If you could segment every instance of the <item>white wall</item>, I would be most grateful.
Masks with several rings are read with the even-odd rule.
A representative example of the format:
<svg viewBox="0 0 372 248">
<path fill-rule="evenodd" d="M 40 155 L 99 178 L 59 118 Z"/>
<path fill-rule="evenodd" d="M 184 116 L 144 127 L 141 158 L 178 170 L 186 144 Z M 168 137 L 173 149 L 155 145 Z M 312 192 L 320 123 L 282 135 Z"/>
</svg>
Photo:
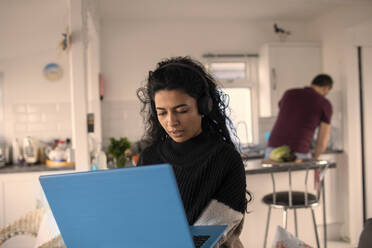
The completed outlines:
<svg viewBox="0 0 372 248">
<path fill-rule="evenodd" d="M 5 1 L 0 3 L 0 31 L 1 35 L 0 56 L 0 70 L 3 74 L 4 79 L 5 133 L 8 142 L 14 137 L 22 138 L 28 134 L 42 139 L 71 137 L 69 75 L 68 58 L 66 54 L 59 55 L 57 48 L 67 24 L 67 6 L 65 0 L 51 1 L 43 0 L 41 1 Z M 43 69 L 45 65 L 52 62 L 57 63 L 63 68 L 63 78 L 58 81 L 50 82 L 43 77 Z"/>
<path fill-rule="evenodd" d="M 332 75 L 335 82 L 335 89 L 343 89 L 344 79 L 343 81 L 342 69 L 344 61 L 342 50 L 344 49 L 345 38 L 344 33 L 346 28 L 349 28 L 368 20 L 372 15 L 372 3 L 366 3 L 364 4 L 352 5 L 345 7 L 341 7 L 330 12 L 325 15 L 320 17 L 315 20 L 308 23 L 307 26 L 307 37 L 310 39 L 317 39 L 322 41 L 323 47 L 323 61 L 324 71 L 325 71 Z"/>
<path fill-rule="evenodd" d="M 345 35 L 347 42 L 345 46 L 345 54 L 346 88 L 345 86 L 348 118 L 347 119 L 345 131 L 347 135 L 347 146 L 349 169 L 348 173 L 349 199 L 349 228 L 351 240 L 356 244 L 363 226 L 362 199 L 362 184 L 361 151 L 360 102 L 358 73 L 357 46 L 372 46 L 372 35 L 370 31 L 372 28 L 372 17 L 369 21 L 347 29 Z M 370 162 L 368 159 L 371 152 L 369 145 L 370 136 L 368 134 L 371 128 L 367 123 L 369 110 L 365 107 L 364 111 L 365 119 L 365 140 L 366 168 L 366 172 L 370 171 Z M 363 64 L 364 75 L 363 84 L 365 85 L 364 92 L 364 107 L 369 105 L 372 98 L 372 92 L 367 90 L 371 82 L 367 80 L 366 76 L 368 75 L 369 69 L 366 64 Z M 371 176 L 367 174 L 365 180 Z M 367 195 L 367 201 L 371 197 Z M 370 185 L 368 181 L 366 187 Z M 366 57 L 364 53 L 364 60 Z"/>
<path fill-rule="evenodd" d="M 357 243 L 362 226 L 361 213 L 362 206 L 361 199 L 361 187 L 360 182 L 361 178 L 360 169 L 361 164 L 360 155 L 360 132 L 359 99 L 357 75 L 356 52 L 355 44 L 367 40 L 371 41 L 371 26 L 363 25 L 357 25 L 372 19 L 372 3 L 366 3 L 362 5 L 349 6 L 346 8 L 340 8 L 321 17 L 309 23 L 307 28 L 309 37 L 321 40 L 323 45 L 323 59 L 324 71 L 332 76 L 335 82 L 335 88 L 330 95 L 331 100 L 335 95 L 341 95 L 342 103 L 335 107 L 335 121 L 339 121 L 340 127 L 343 131 L 344 148 L 346 155 L 345 165 L 341 163 L 338 168 L 340 179 L 343 183 L 340 186 L 341 195 L 344 199 L 342 214 L 344 216 L 345 224 L 341 232 L 342 236 L 349 238 L 354 245 Z M 342 116 L 337 114 L 342 112 Z"/>
<path fill-rule="evenodd" d="M 265 42 L 278 40 L 273 31 L 272 22 L 259 22 L 219 20 L 213 21 L 180 21 L 174 20 L 170 21 L 116 20 L 105 20 L 102 24 L 102 68 L 106 76 L 107 84 L 105 98 L 109 100 L 128 99 L 137 99 L 134 93 L 137 88 L 145 79 L 148 70 L 154 68 L 156 63 L 161 59 L 171 56 L 190 55 L 200 60 L 202 54 L 209 52 L 246 52 L 257 53 L 260 46 Z M 283 25 L 294 33 L 288 40 L 305 40 L 304 23 L 284 23 Z"/>
<path fill-rule="evenodd" d="M 372 64 L 372 43 L 368 46 L 363 46 L 361 54 L 362 60 L 362 65 L 363 89 L 364 95 L 363 93 L 364 126 L 364 133 L 365 155 L 365 167 L 364 176 L 365 180 L 366 210 L 366 218 L 372 218 L 372 115 L 369 114 L 369 110 L 372 109 L 372 101 L 370 97 L 368 97 L 372 95 L 372 72 L 369 68 Z M 369 26 L 372 27 L 372 25 Z"/>
<path fill-rule="evenodd" d="M 56 0 L 52 1 L 46 0 L 32 0 L 28 1 L 0 1 L 0 29 L 1 33 L 0 60 L 13 57 L 22 57 L 26 55 L 37 55 L 40 51 L 44 51 L 57 48 L 57 43 L 62 37 L 61 33 L 65 31 L 65 27 L 67 23 L 67 4 L 65 0 Z"/>
<path fill-rule="evenodd" d="M 115 134 L 119 136 L 128 136 L 132 141 L 142 137 L 142 130 L 138 129 L 142 120 L 138 118 L 139 102 L 136 97 L 136 89 L 144 84 L 149 70 L 155 68 L 156 63 L 164 58 L 172 56 L 183 56 L 188 55 L 201 60 L 201 55 L 209 52 L 228 53 L 237 52 L 258 53 L 260 46 L 266 42 L 279 40 L 273 30 L 273 22 L 265 21 L 258 22 L 239 20 L 241 21 L 225 20 L 195 20 L 191 21 L 173 20 L 103 20 L 102 25 L 102 44 L 101 49 L 102 63 L 102 70 L 105 77 L 105 96 L 104 105 L 113 102 L 119 106 L 121 101 L 125 106 L 131 106 L 113 120 L 108 117 L 107 108 L 103 113 L 103 135 L 105 139 Z M 305 41 L 305 24 L 300 22 L 280 22 L 282 26 L 294 33 L 289 37 L 289 41 Z"/>
</svg>

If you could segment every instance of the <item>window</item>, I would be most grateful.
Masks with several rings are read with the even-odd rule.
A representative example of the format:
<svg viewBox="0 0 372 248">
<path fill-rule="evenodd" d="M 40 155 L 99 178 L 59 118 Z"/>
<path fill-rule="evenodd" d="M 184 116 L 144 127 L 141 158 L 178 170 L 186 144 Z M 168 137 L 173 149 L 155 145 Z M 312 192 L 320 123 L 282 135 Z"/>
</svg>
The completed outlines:
<svg viewBox="0 0 372 248">
<path fill-rule="evenodd" d="M 229 80 L 229 81 L 233 80 L 242 79 L 246 79 L 246 63 L 242 62 L 212 62 L 209 67 L 211 73 L 216 79 L 221 80 Z"/>
<path fill-rule="evenodd" d="M 240 146 L 245 147 L 251 144 L 258 144 L 259 140 L 258 133 L 258 104 L 257 99 L 258 79 L 258 62 L 257 57 L 251 57 L 247 58 L 210 58 L 206 65 L 208 70 L 221 86 L 223 92 L 229 96 L 229 107 L 231 112 L 229 116 L 232 121 L 238 137 Z"/>
<path fill-rule="evenodd" d="M 239 138 L 240 145 L 245 146 L 249 144 L 249 143 L 253 143 L 253 128 L 252 124 L 253 122 L 251 98 L 252 100 L 251 88 L 224 88 L 223 92 L 229 95 L 229 106 L 231 110 L 231 114 L 230 117 L 236 130 L 237 134 Z"/>
</svg>

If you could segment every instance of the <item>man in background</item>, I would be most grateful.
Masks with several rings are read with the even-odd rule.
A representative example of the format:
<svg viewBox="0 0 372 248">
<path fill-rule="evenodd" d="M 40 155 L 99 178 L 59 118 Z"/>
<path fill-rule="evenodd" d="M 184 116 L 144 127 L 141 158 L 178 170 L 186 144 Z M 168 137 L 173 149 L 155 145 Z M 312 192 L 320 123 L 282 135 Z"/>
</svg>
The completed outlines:
<svg viewBox="0 0 372 248">
<path fill-rule="evenodd" d="M 291 89 L 285 92 L 282 98 L 279 102 L 279 114 L 270 135 L 268 142 L 268 146 L 265 153 L 265 158 L 269 158 L 270 152 L 277 146 L 288 145 L 297 158 L 302 159 L 311 158 L 318 159 L 321 153 L 325 151 L 327 146 L 331 127 L 330 125 L 332 113 L 332 105 L 325 97 L 333 87 L 333 79 L 329 75 L 321 74 L 315 77 L 311 83 L 310 87 Z M 310 147 L 313 138 L 314 132 L 317 127 L 319 127 L 315 150 L 311 154 Z"/>
</svg>

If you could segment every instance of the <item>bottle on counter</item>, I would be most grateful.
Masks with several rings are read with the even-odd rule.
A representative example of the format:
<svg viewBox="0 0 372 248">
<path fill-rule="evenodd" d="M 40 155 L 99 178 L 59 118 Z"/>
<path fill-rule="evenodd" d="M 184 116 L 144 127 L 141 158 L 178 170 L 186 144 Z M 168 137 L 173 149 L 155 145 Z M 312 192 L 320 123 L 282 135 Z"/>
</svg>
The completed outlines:
<svg viewBox="0 0 372 248">
<path fill-rule="evenodd" d="M 66 162 L 74 162 L 74 151 L 72 147 L 71 141 L 68 137 L 66 140 L 66 144 L 67 146 L 65 154 L 66 154 Z"/>
<path fill-rule="evenodd" d="M 24 139 L 23 143 L 24 159 L 27 164 L 34 164 L 38 162 L 38 158 L 39 146 L 38 142 L 36 139 L 29 136 L 28 136 Z"/>
<path fill-rule="evenodd" d="M 5 148 L 5 144 L 0 143 L 0 167 L 5 166 L 6 162 L 5 153 L 6 153 Z"/>
<path fill-rule="evenodd" d="M 115 164 L 113 155 L 111 154 L 109 154 L 107 158 L 107 165 L 108 169 L 112 169 L 116 168 L 116 164 Z"/>
<path fill-rule="evenodd" d="M 107 164 L 107 157 L 104 151 L 100 150 L 97 155 L 96 161 L 97 161 L 98 168 L 101 170 L 103 170 L 108 169 Z"/>
<path fill-rule="evenodd" d="M 21 152 L 20 147 L 18 141 L 18 139 L 16 138 L 14 138 L 12 144 L 12 160 L 13 164 L 19 164 L 19 160 L 21 156 Z"/>
<path fill-rule="evenodd" d="M 6 164 L 11 164 L 12 162 L 12 151 L 11 144 L 6 144 L 5 153 L 5 160 Z"/>
<path fill-rule="evenodd" d="M 97 169 L 102 170 L 108 169 L 107 162 L 107 158 L 106 153 L 102 150 L 101 145 L 99 142 L 96 147 L 96 149 L 93 156 L 92 163 L 93 165 L 97 166 Z"/>
<path fill-rule="evenodd" d="M 46 160 L 45 153 L 45 147 L 46 146 L 42 145 L 40 146 L 39 147 L 39 159 L 38 159 L 40 163 L 41 164 L 45 164 Z"/>
<path fill-rule="evenodd" d="M 97 161 L 95 157 L 92 161 L 92 163 L 90 167 L 90 169 L 91 171 L 95 171 L 99 169 L 97 165 Z"/>
</svg>

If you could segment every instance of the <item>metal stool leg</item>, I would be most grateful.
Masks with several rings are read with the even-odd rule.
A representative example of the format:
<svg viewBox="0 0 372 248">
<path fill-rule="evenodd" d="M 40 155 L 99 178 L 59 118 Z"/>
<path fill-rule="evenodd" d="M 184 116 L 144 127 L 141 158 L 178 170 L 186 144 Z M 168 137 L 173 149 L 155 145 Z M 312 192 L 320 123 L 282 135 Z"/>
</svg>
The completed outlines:
<svg viewBox="0 0 372 248">
<path fill-rule="evenodd" d="M 287 229 L 287 210 L 288 209 L 284 208 L 283 217 L 283 225 L 284 229 Z"/>
<path fill-rule="evenodd" d="M 266 248 L 268 233 L 270 220 L 271 210 L 271 206 L 269 206 L 267 220 L 265 233 L 264 244 L 264 248 Z"/>
<path fill-rule="evenodd" d="M 297 216 L 296 209 L 292 209 L 294 210 L 294 218 L 295 232 L 296 237 L 298 237 L 298 233 L 297 222 Z"/>
<path fill-rule="evenodd" d="M 318 235 L 317 226 L 316 222 L 315 215 L 313 208 L 311 208 L 312 215 L 314 227 L 314 229 L 316 237 L 317 247 L 320 248 L 319 239 Z"/>
<path fill-rule="evenodd" d="M 324 240 L 324 248 L 327 248 L 327 227 L 326 222 L 327 224 L 326 219 L 326 210 L 325 193 L 325 187 L 324 183 L 325 179 L 323 177 L 322 186 L 322 194 L 321 192 L 322 196 L 323 206 L 322 205 L 323 211 L 323 224 Z"/>
</svg>

